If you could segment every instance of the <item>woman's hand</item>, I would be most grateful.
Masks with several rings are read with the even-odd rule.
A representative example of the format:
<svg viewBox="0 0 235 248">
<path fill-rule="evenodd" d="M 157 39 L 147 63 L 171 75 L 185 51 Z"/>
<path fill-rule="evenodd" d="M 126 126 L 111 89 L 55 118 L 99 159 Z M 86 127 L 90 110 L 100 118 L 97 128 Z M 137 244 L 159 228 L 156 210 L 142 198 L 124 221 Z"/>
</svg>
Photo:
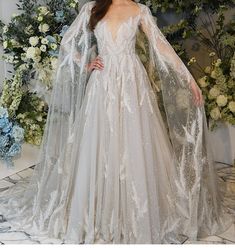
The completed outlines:
<svg viewBox="0 0 235 248">
<path fill-rule="evenodd" d="M 196 104 L 194 105 L 200 106 L 204 104 L 204 101 L 201 90 L 195 81 L 192 81 L 191 83 L 191 87 L 193 94 L 193 102 Z"/>
<path fill-rule="evenodd" d="M 102 58 L 98 55 L 92 62 L 87 65 L 87 68 L 89 72 L 93 70 L 93 69 L 97 69 L 101 71 L 102 69 L 103 71 L 104 66 L 102 60 Z"/>
</svg>

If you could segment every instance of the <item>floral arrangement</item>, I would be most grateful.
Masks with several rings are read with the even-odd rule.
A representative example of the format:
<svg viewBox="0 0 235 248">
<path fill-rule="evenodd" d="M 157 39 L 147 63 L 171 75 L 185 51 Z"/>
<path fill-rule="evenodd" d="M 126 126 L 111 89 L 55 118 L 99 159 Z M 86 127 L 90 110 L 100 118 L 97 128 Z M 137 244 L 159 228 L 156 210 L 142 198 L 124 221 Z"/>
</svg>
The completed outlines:
<svg viewBox="0 0 235 248">
<path fill-rule="evenodd" d="M 208 35 L 204 34 L 201 30 L 197 30 L 197 39 L 210 51 L 209 55 L 210 61 L 210 65 L 205 68 L 201 67 L 196 58 L 192 57 L 188 64 L 201 72 L 201 76 L 198 80 L 198 84 L 202 90 L 205 101 L 205 108 L 211 131 L 217 126 L 218 122 L 225 122 L 235 126 L 235 52 L 235 22 L 233 19 L 225 24 L 225 16 L 224 11 L 227 9 L 222 6 L 219 12 L 217 20 L 211 20 L 210 24 L 211 30 L 207 29 Z"/>
<path fill-rule="evenodd" d="M 25 141 L 32 144 L 40 145 L 47 116 L 48 107 L 52 86 L 52 77 L 57 65 L 57 60 L 60 43 L 65 32 L 78 13 L 78 0 L 66 0 L 64 1 L 58 0 L 38 2 L 34 0 L 27 1 L 25 0 L 19 0 L 18 9 L 22 11 L 20 15 L 13 14 L 11 21 L 7 26 L 0 22 L 0 28 L 2 31 L 0 34 L 0 42 L 2 41 L 4 52 L 3 59 L 13 67 L 12 78 L 4 80 L 2 94 L 0 100 L 0 105 L 8 109 L 9 115 L 19 121 L 25 130 Z"/>
<path fill-rule="evenodd" d="M 13 159 L 18 155 L 21 153 L 21 147 L 22 143 L 24 140 L 24 129 L 17 124 L 16 122 L 11 120 L 8 114 L 8 112 L 6 108 L 0 107 L 0 159 L 3 160 L 7 167 L 12 167 L 14 166 Z"/>
<path fill-rule="evenodd" d="M 199 85 L 201 88 L 204 96 L 206 112 L 210 121 L 211 125 L 211 129 L 217 126 L 217 121 L 224 121 L 229 123 L 235 126 L 235 52 L 231 61 L 230 72 L 229 74 L 226 74 L 223 69 L 223 65 L 221 59 L 217 59 L 212 61 L 211 66 L 206 67 L 205 72 L 206 75 L 202 77 L 198 80 Z"/>
</svg>

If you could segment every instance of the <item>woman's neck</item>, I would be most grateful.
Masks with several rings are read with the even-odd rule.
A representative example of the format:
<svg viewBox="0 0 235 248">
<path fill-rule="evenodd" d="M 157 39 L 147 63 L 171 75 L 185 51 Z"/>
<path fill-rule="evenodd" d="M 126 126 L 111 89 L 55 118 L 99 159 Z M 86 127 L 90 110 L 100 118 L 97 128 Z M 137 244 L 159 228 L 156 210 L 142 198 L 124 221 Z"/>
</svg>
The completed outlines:
<svg viewBox="0 0 235 248">
<path fill-rule="evenodd" d="M 124 4 L 130 2 L 130 0 L 112 0 L 112 4 L 115 5 L 119 5 Z"/>
</svg>

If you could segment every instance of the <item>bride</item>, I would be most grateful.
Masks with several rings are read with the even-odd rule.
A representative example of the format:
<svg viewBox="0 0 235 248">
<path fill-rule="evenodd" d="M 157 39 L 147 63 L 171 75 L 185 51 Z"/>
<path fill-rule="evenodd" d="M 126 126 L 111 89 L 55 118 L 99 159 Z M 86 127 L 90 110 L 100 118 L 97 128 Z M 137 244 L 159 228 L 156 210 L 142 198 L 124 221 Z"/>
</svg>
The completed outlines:
<svg viewBox="0 0 235 248">
<path fill-rule="evenodd" d="M 194 240 L 206 236 L 221 233 L 232 224 L 232 219 L 224 204 L 218 185 L 218 178 L 208 142 L 206 120 L 201 92 L 192 76 L 159 29 L 148 7 L 130 0 L 96 0 L 84 4 L 76 18 L 64 36 L 62 41 L 47 122 L 39 157 L 40 163 L 36 165 L 32 177 L 21 181 L 0 194 L 0 211 L 4 227 L 8 226 L 13 230 L 22 230 L 33 235 L 55 237 L 67 243 L 181 243 L 186 239 Z M 160 79 L 165 113 L 167 118 L 165 122 L 158 105 L 156 95 L 151 85 L 149 75 L 136 52 L 136 37 L 139 32 L 144 33 L 148 41 L 146 53 L 149 59 L 149 63 Z"/>
</svg>

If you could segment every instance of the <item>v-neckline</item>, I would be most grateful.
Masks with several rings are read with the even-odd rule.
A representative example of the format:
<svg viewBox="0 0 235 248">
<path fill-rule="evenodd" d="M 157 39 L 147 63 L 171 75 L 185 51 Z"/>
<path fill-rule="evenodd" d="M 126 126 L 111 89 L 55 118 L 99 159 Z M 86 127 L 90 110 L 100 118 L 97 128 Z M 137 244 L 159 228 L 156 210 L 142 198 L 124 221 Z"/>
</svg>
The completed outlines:
<svg viewBox="0 0 235 248">
<path fill-rule="evenodd" d="M 111 38 L 113 43 L 116 43 L 117 42 L 118 34 L 123 25 L 127 24 L 130 20 L 134 20 L 139 17 L 140 17 L 141 13 L 141 6 L 137 3 L 140 9 L 139 8 L 139 13 L 136 15 L 134 15 L 130 16 L 123 21 L 118 24 L 115 34 L 115 38 L 112 33 L 109 25 L 107 20 L 108 18 L 103 19 L 99 22 L 102 23 L 107 27 L 107 30 Z"/>
</svg>

